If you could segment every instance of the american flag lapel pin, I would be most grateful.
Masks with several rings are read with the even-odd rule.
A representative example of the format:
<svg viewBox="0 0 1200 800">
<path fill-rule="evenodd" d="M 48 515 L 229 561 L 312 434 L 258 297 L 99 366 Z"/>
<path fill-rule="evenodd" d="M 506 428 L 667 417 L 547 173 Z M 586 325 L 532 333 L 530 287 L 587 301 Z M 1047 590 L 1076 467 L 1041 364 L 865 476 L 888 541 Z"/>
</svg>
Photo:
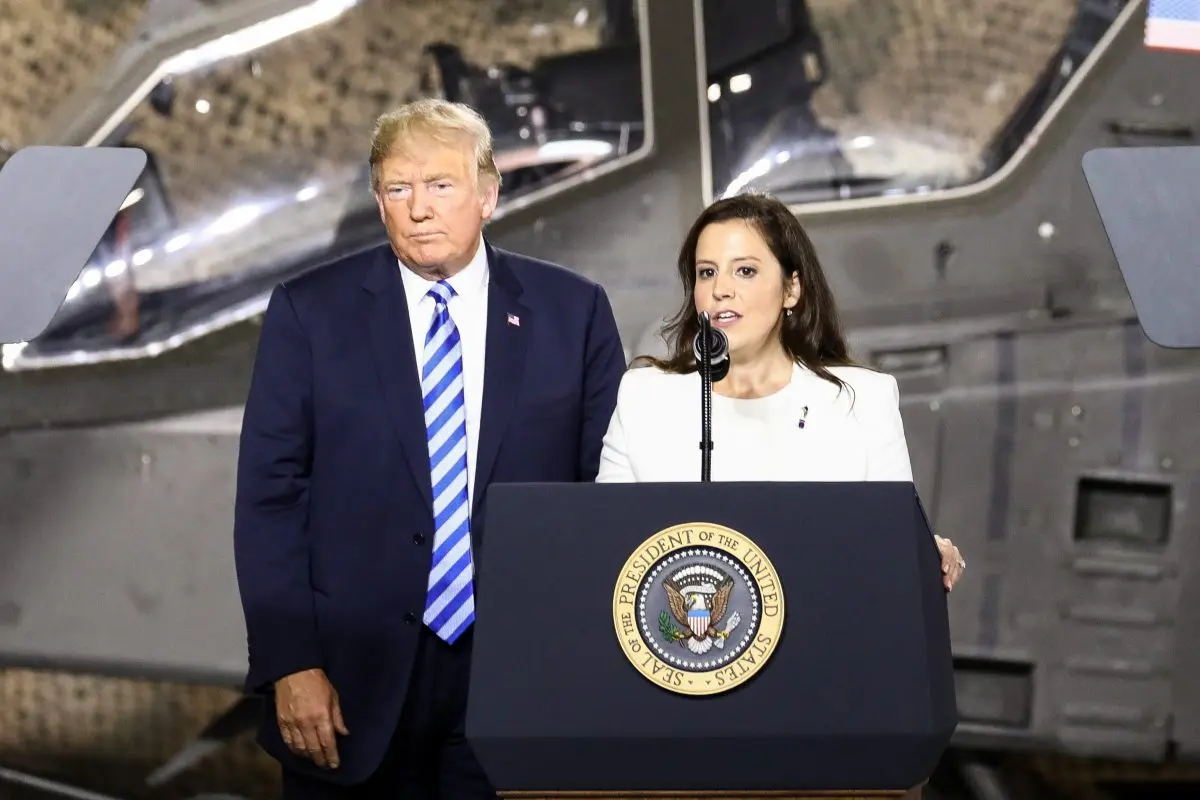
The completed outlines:
<svg viewBox="0 0 1200 800">
<path fill-rule="evenodd" d="M 508 312 L 507 317 L 507 323 L 512 326 L 519 327 L 520 325 L 520 318 L 516 315 Z"/>
<path fill-rule="evenodd" d="M 807 405 L 802 408 L 801 415 L 798 422 L 798 427 L 801 429 L 805 428 L 807 415 L 809 410 Z"/>
</svg>

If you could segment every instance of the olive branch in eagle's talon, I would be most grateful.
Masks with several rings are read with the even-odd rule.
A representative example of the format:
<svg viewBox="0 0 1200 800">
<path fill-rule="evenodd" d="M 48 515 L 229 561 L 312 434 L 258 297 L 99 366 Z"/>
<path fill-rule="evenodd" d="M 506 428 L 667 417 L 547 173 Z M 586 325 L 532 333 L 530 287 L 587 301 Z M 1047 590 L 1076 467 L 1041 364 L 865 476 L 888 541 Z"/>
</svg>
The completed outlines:
<svg viewBox="0 0 1200 800">
<path fill-rule="evenodd" d="M 689 634 L 682 633 L 676 626 L 672 624 L 670 616 L 665 610 L 659 615 L 659 630 L 669 641 L 681 641 L 687 638 Z"/>
</svg>

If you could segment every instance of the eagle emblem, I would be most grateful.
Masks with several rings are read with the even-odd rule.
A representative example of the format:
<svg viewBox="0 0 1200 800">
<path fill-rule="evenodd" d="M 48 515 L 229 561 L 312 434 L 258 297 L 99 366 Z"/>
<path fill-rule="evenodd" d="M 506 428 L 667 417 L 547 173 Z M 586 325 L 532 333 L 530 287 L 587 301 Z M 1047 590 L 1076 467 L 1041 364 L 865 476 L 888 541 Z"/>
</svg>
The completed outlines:
<svg viewBox="0 0 1200 800">
<path fill-rule="evenodd" d="M 663 582 L 671 615 L 664 611 L 660 615 L 660 630 L 668 639 L 676 641 L 696 655 L 704 655 L 715 645 L 719 650 L 724 647 L 725 641 L 740 622 L 740 616 L 736 611 L 730 615 L 724 626 L 718 629 L 725 617 L 734 585 L 733 579 L 715 567 L 705 564 L 684 567 Z M 682 631 L 671 622 L 671 617 L 682 626 Z"/>
</svg>

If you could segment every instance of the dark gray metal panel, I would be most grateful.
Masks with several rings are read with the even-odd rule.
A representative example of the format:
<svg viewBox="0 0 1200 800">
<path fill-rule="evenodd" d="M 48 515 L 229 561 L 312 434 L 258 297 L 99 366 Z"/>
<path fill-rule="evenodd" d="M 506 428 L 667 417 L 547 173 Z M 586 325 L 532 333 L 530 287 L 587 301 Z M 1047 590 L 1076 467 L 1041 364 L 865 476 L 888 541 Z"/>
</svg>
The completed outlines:
<svg viewBox="0 0 1200 800">
<path fill-rule="evenodd" d="M 1170 608 L 1172 641 L 1170 651 L 1162 659 L 1171 666 L 1173 689 L 1169 707 L 1174 716 L 1171 737 L 1183 754 L 1200 757 L 1200 514 L 1200 425 L 1196 424 L 1197 398 L 1200 394 L 1200 375 L 1193 371 L 1176 370 L 1160 373 L 1155 369 L 1156 359 L 1150 359 L 1150 377 L 1163 374 L 1163 381 L 1151 380 L 1141 401 L 1144 415 L 1140 469 L 1159 479 L 1169 481 L 1174 489 L 1169 543 L 1162 559 L 1175 574 Z M 1178 353 L 1147 346 L 1159 353 Z"/>
<path fill-rule="evenodd" d="M 979 342 L 967 342 L 947 348 L 948 388 L 946 394 L 938 398 L 941 421 L 941 439 L 938 449 L 939 487 L 936 506 L 929 509 L 937 534 L 953 539 L 970 565 L 949 599 L 951 634 L 956 648 L 991 650 L 999 645 L 998 621 L 992 611 L 999 612 L 995 581 L 990 578 L 1005 566 L 1004 549 L 988 545 L 988 510 L 994 490 L 987 478 L 991 475 L 992 444 L 998 428 L 995 410 L 993 376 L 996 359 L 995 347 L 987 340 Z"/>
<path fill-rule="evenodd" d="M 986 339 L 949 348 L 950 386 L 942 400 L 946 417 L 941 454 L 942 486 L 938 516 L 938 532 L 955 537 L 972 565 L 949 601 L 955 646 L 959 656 L 1027 660 L 1035 666 L 1031 736 L 1053 739 L 1072 753 L 1161 758 L 1181 719 L 1194 726 L 1195 691 L 1194 638 L 1183 639 L 1179 623 L 1196 628 L 1196 614 L 1184 599 L 1193 592 L 1196 527 L 1185 514 L 1195 474 L 1200 432 L 1177 423 L 1200 388 L 1200 375 L 1181 361 L 1162 359 L 1134 324 L 1069 326 Z M 1175 490 L 1172 538 L 1164 548 L 1074 540 L 1077 489 L 1081 478 L 1168 484 Z M 1117 524 L 1128 525 L 1137 507 L 1115 508 Z"/>
<path fill-rule="evenodd" d="M 112 362 L 87 368 L 0 374 L 0 432 L 6 428 L 16 430 L 55 425 L 97 424 L 135 420 L 244 403 L 257 344 L 257 323 L 248 323 L 207 337 L 181 349 L 147 361 Z"/>
<path fill-rule="evenodd" d="M 948 377 L 947 353 L 944 347 L 911 347 L 892 350 L 878 350 L 854 344 L 852 349 L 857 359 L 895 377 L 899 387 L 901 411 L 912 467 L 915 486 L 927 510 L 937 509 L 940 500 L 940 449 L 942 437 L 942 396 L 946 388 Z"/>
<path fill-rule="evenodd" d="M 245 669 L 245 635 L 234 568 L 231 532 L 238 436 L 241 408 L 193 419 L 83 431 L 73 430 L 17 433 L 0 438 L 0 663 L 141 675 L 162 675 L 240 685 Z"/>
<path fill-rule="evenodd" d="M 1090 703 L 1115 714 L 1123 706 L 1092 692 L 1085 682 L 1065 680 L 1061 665 L 1067 658 L 1104 656 L 1109 662 L 1121 652 L 1098 653 L 1096 642 L 1073 643 L 1065 633 L 1073 624 L 1069 611 L 1094 588 L 1072 581 L 1071 536 L 1074 489 L 1078 472 L 1119 441 L 1120 426 L 1102 424 L 1121 410 L 1119 397 L 1110 416 L 1100 409 L 1088 416 L 1101 424 L 1092 436 L 1081 431 L 1081 376 L 1114 374 L 1121 366 L 1121 340 L 1108 329 L 1081 327 L 1050 332 L 1030 332 L 989 338 L 951 348 L 952 385 L 946 397 L 947 424 L 942 452 L 944 476 L 938 527 L 945 534 L 954 523 L 965 531 L 956 538 L 973 565 L 951 599 L 956 649 L 963 655 L 1010 658 L 1034 664 L 1032 732 L 1043 736 L 1056 731 L 1065 743 L 1070 736 L 1091 736 L 1086 709 Z M 1145 752 L 1146 733 L 1136 731 L 1137 745 Z M 1075 735 L 1064 717 L 1070 711 L 1070 720 L 1083 732 Z M 1099 711 L 1091 722 L 1111 727 Z M 1160 674 L 1157 692 L 1167 694 L 1167 684 Z M 1105 393 L 1121 386 L 1108 378 Z M 1157 641 L 1164 641 L 1163 630 L 1156 630 Z M 1096 450 L 1084 452 L 1083 441 Z"/>
<path fill-rule="evenodd" d="M 1181 496 L 1175 507 L 1178 557 L 1181 582 L 1175 624 L 1175 645 L 1172 664 L 1174 676 L 1172 701 L 1173 717 L 1172 739 L 1178 744 L 1180 754 L 1189 758 L 1200 758 L 1200 479 L 1194 466 L 1179 481 Z M 1185 413 L 1195 417 L 1195 400 Z M 1193 462 L 1197 453 L 1194 447 L 1191 451 Z"/>
<path fill-rule="evenodd" d="M 938 452 L 942 423 L 938 401 L 929 401 L 919 398 L 914 401 L 902 402 L 901 410 L 912 466 L 914 483 L 923 504 L 928 508 L 936 508 L 939 501 L 938 466 Z"/>
</svg>

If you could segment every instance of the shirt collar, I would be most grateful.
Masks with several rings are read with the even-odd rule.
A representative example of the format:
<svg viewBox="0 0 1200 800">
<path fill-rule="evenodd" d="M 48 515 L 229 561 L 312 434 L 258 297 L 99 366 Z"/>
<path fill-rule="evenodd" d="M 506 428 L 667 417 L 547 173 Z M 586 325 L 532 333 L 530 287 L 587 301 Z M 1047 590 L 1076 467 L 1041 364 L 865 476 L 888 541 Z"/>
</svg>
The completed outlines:
<svg viewBox="0 0 1200 800">
<path fill-rule="evenodd" d="M 486 247 L 481 236 L 477 245 L 476 252 L 466 267 L 446 280 L 459 297 L 470 298 L 485 290 L 488 282 L 489 272 Z M 404 286 L 408 306 L 411 311 L 426 299 L 429 289 L 437 282 L 428 280 L 397 260 Z"/>
</svg>

